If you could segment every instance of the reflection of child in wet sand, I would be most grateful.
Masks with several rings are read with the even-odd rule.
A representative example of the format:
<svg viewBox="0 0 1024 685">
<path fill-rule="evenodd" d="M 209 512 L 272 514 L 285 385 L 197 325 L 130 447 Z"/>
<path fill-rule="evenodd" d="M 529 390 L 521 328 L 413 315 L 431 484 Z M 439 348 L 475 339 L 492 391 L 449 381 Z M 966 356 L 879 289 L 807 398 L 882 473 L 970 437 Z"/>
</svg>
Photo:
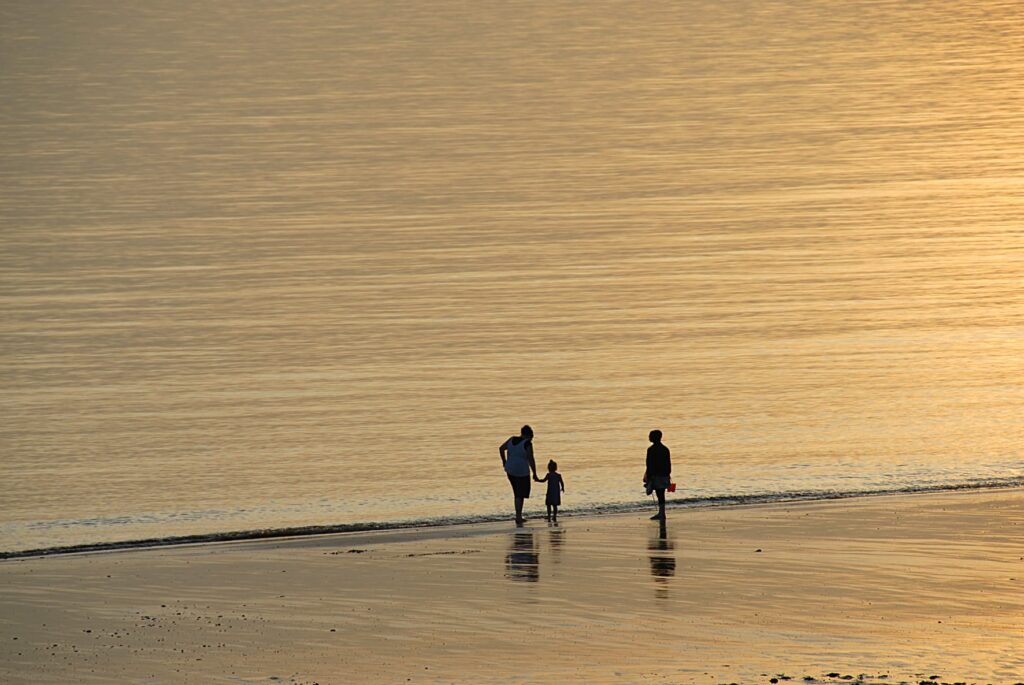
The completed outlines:
<svg viewBox="0 0 1024 685">
<path fill-rule="evenodd" d="M 537 479 L 540 482 L 547 482 L 547 490 L 545 503 L 547 507 L 547 519 L 557 521 L 558 508 L 561 503 L 561 493 L 565 490 L 563 478 L 557 471 L 558 465 L 553 459 L 548 462 L 548 472 L 543 478 Z"/>
</svg>

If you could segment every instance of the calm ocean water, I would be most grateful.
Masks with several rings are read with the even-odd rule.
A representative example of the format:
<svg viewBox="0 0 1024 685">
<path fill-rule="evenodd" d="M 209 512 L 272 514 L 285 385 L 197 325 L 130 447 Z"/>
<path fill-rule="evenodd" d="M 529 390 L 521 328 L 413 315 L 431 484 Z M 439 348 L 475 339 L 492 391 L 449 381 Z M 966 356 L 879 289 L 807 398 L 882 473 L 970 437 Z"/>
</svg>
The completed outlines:
<svg viewBox="0 0 1024 685">
<path fill-rule="evenodd" d="M 1024 27 L 1016 0 L 723 3 L 708 1 L 643 3 L 15 2 L 0 7 L 0 413 L 0 550 L 292 526 L 469 518 L 511 511 L 496 447 L 526 421 L 535 427 L 537 457 L 560 462 L 568 509 L 639 503 L 646 433 L 657 426 L 673 451 L 680 498 L 955 486 L 978 482 L 1024 483 Z"/>
</svg>

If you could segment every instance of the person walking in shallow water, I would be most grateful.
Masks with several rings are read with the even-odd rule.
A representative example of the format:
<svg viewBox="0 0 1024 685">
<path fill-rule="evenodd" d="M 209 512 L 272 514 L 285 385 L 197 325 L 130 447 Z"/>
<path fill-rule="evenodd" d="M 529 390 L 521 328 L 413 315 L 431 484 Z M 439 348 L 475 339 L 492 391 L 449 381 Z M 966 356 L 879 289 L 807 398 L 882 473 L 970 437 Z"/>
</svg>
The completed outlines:
<svg viewBox="0 0 1024 685">
<path fill-rule="evenodd" d="M 513 489 L 515 508 L 516 523 L 520 525 L 525 521 L 522 513 L 524 501 L 530 496 L 531 484 L 531 471 L 533 479 L 538 479 L 532 443 L 533 431 L 529 425 L 523 425 L 519 436 L 512 436 L 499 447 L 499 454 L 505 471 Z"/>
<path fill-rule="evenodd" d="M 545 502 L 547 509 L 547 520 L 557 522 L 558 508 L 561 504 L 561 493 L 565 491 L 564 481 L 561 475 L 557 470 L 559 465 L 553 460 L 548 461 L 548 472 L 543 478 L 538 480 L 539 483 L 547 482 L 547 490 Z"/>
<path fill-rule="evenodd" d="M 647 494 L 656 493 L 658 504 L 658 513 L 650 519 L 665 521 L 665 490 L 671 485 L 671 461 L 669 448 L 662 443 L 662 432 L 658 430 L 652 430 L 649 435 L 649 439 L 652 444 L 647 450 L 646 463 L 646 468 L 643 480 Z"/>
</svg>

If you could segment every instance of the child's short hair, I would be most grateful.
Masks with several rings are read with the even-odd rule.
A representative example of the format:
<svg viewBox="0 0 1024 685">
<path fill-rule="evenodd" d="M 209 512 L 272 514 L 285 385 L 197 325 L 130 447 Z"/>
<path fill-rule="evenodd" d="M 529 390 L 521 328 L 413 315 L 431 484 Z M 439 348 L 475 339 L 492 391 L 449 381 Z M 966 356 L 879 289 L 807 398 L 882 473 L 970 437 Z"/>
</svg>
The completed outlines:
<svg viewBox="0 0 1024 685">
<path fill-rule="evenodd" d="M 548 470 L 554 472 L 552 471 L 556 471 L 558 467 L 557 463 L 553 460 L 549 460 L 548 465 Z"/>
</svg>

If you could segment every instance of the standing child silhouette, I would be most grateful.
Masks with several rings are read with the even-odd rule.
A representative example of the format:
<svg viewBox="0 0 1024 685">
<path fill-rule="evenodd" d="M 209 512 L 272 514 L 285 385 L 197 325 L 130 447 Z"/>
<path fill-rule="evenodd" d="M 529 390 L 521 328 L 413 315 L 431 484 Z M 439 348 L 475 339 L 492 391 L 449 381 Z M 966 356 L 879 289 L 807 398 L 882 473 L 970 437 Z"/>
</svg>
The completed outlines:
<svg viewBox="0 0 1024 685">
<path fill-rule="evenodd" d="M 558 464 L 553 460 L 548 461 L 548 472 L 542 479 L 538 479 L 539 482 L 547 482 L 547 490 L 545 503 L 547 508 L 547 519 L 557 521 L 558 508 L 561 503 L 561 493 L 565 490 L 563 477 L 557 472 Z"/>
</svg>

